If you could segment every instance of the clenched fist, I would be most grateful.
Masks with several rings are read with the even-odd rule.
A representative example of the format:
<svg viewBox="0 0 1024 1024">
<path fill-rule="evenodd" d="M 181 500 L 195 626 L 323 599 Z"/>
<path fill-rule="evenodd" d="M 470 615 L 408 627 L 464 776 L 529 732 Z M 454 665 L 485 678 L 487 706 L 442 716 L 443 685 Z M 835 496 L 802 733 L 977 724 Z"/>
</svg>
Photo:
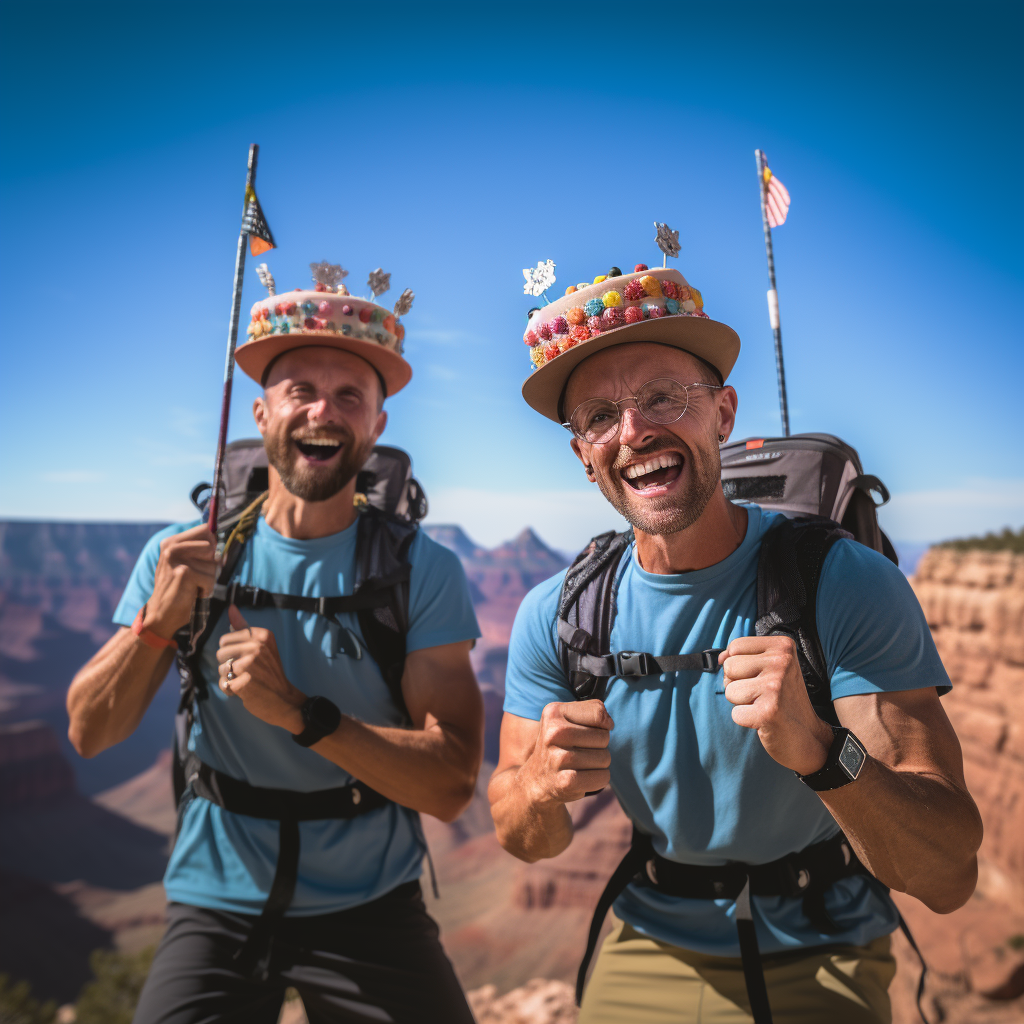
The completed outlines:
<svg viewBox="0 0 1024 1024">
<path fill-rule="evenodd" d="M 824 765 L 833 737 L 830 726 L 818 717 L 811 704 L 799 665 L 795 642 L 788 636 L 763 637 L 744 637 L 733 640 L 718 659 L 724 670 L 726 698 L 733 704 L 732 719 L 739 725 L 756 730 L 765 750 L 779 763 L 802 775 L 817 771 Z"/>
<path fill-rule="evenodd" d="M 284 728 L 296 735 L 303 730 L 303 723 L 299 710 L 307 697 L 289 682 L 285 674 L 273 633 L 267 629 L 250 627 L 236 607 L 232 605 L 227 609 L 232 630 L 221 637 L 217 653 L 219 668 L 219 686 L 224 692 L 241 699 L 246 710 L 266 723 Z"/>
<path fill-rule="evenodd" d="M 608 748 L 611 729 L 615 726 L 602 701 L 592 699 L 584 702 L 551 703 L 544 708 L 534 749 L 519 771 L 519 778 L 530 794 L 531 803 L 538 805 L 562 804 L 580 799 L 588 793 L 602 789 L 609 784 L 611 758 Z"/>
<path fill-rule="evenodd" d="M 196 598 L 209 596 L 215 586 L 216 565 L 216 536 L 204 524 L 165 538 L 160 544 L 160 552 L 155 574 L 153 592 L 147 603 L 145 622 L 147 628 L 168 639 L 189 622 Z"/>
</svg>

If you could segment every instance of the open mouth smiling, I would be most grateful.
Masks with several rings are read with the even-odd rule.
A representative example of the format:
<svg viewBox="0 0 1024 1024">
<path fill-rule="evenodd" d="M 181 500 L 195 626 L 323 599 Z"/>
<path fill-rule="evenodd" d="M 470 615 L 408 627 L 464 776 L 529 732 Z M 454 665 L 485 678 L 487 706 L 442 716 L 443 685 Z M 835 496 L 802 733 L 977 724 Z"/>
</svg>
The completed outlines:
<svg viewBox="0 0 1024 1024">
<path fill-rule="evenodd" d="M 327 461 L 340 452 L 343 445 L 341 441 L 327 437 L 307 437 L 292 439 L 300 453 L 304 458 L 311 462 L 322 463 Z"/>
<path fill-rule="evenodd" d="M 667 486 L 679 478 L 682 472 L 684 461 L 681 454 L 674 452 L 661 452 L 643 461 L 631 464 L 620 470 L 620 476 L 631 489 L 640 493 Z"/>
</svg>

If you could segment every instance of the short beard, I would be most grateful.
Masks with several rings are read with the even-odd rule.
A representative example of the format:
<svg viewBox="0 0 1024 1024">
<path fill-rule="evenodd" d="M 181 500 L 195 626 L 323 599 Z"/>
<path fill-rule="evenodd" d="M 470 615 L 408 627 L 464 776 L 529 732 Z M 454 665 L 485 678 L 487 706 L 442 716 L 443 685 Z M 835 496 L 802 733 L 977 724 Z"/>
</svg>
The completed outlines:
<svg viewBox="0 0 1024 1024">
<path fill-rule="evenodd" d="M 651 535 L 670 535 L 689 528 L 700 518 L 718 487 L 721 475 L 721 460 L 717 443 L 710 444 L 707 448 L 694 449 L 678 439 L 659 438 L 643 449 L 635 450 L 625 445 L 621 445 L 607 482 L 598 478 L 598 484 L 606 499 L 634 528 Z M 620 470 L 639 457 L 645 459 L 663 450 L 682 450 L 691 478 L 691 484 L 677 496 L 673 495 L 654 500 L 638 498 L 621 478 Z"/>
<path fill-rule="evenodd" d="M 371 439 L 357 446 L 351 432 L 341 427 L 320 434 L 339 440 L 343 445 L 342 450 L 329 467 L 313 467 L 301 463 L 298 451 L 292 446 L 290 437 L 283 435 L 268 435 L 264 442 L 269 464 L 276 470 L 286 490 L 299 499 L 313 503 L 327 501 L 344 489 L 362 468 L 373 447 Z"/>
</svg>

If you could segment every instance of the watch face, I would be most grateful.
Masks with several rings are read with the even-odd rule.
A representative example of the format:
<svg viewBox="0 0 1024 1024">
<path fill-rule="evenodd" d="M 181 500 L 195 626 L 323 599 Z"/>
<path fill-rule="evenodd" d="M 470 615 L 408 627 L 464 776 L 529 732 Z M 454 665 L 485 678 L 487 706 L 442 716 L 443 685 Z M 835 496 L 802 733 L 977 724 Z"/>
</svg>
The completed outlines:
<svg viewBox="0 0 1024 1024">
<path fill-rule="evenodd" d="M 307 713 L 308 722 L 321 729 L 333 729 L 338 725 L 334 721 L 337 711 L 330 702 L 321 697 L 316 697 L 308 704 Z"/>
<path fill-rule="evenodd" d="M 866 758 L 865 752 L 858 742 L 852 735 L 848 735 L 839 754 L 838 761 L 851 779 L 857 780 Z"/>
</svg>

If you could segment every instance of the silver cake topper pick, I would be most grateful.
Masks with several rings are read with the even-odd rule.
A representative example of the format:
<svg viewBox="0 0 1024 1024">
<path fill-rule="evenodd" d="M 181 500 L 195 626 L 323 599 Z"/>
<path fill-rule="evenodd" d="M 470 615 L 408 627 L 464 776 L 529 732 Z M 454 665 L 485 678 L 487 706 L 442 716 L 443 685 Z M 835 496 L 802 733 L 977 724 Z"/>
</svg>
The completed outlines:
<svg viewBox="0 0 1024 1024">
<path fill-rule="evenodd" d="M 309 264 L 314 282 L 321 284 L 331 291 L 336 291 L 344 277 L 348 276 L 348 271 L 339 265 L 329 263 L 325 261 Z"/>
<path fill-rule="evenodd" d="M 411 310 L 415 295 L 412 289 L 407 288 L 401 294 L 394 307 L 394 312 L 396 316 L 402 316 L 406 314 Z"/>
<path fill-rule="evenodd" d="M 678 257 L 680 251 L 679 238 L 679 232 L 669 228 L 667 224 L 659 222 L 654 222 L 656 229 L 656 243 L 664 255 L 663 260 L 663 267 L 667 265 L 666 258 L 670 256 L 674 258 Z"/>
<path fill-rule="evenodd" d="M 256 267 L 257 274 L 261 282 L 267 289 L 270 296 L 274 296 L 276 292 L 275 282 L 272 274 L 269 269 L 267 264 L 263 263 Z"/>
<path fill-rule="evenodd" d="M 378 268 L 371 272 L 367 283 L 371 289 L 372 293 L 375 298 L 384 293 L 390 289 L 390 273 L 385 273 L 382 268 Z"/>
<path fill-rule="evenodd" d="M 555 283 L 556 277 L 554 271 L 555 265 L 553 261 L 549 259 L 543 263 L 539 261 L 536 268 L 524 268 L 523 272 L 526 282 L 524 286 L 524 293 L 537 297 L 543 295 L 546 300 L 550 302 L 546 294 L 546 289 L 550 287 Z"/>
</svg>

